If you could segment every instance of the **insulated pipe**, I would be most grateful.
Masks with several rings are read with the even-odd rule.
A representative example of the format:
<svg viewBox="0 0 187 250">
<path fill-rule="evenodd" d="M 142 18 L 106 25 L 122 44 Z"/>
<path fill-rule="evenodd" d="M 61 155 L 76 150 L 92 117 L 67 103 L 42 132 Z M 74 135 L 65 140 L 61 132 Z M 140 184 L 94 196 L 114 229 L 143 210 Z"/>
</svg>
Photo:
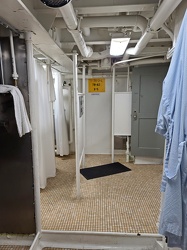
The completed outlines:
<svg viewBox="0 0 187 250">
<path fill-rule="evenodd" d="M 91 47 L 87 46 L 83 37 L 80 31 L 76 30 L 69 30 L 69 31 L 74 39 L 80 51 L 82 56 L 88 58 L 86 57 L 90 57 L 92 55 L 93 51 Z"/>
<path fill-rule="evenodd" d="M 125 54 L 132 55 L 136 55 L 140 54 L 140 53 L 146 46 L 151 39 L 154 35 L 156 33 L 152 32 L 145 32 L 138 42 L 134 48 L 130 48 L 126 50 Z"/>
<path fill-rule="evenodd" d="M 172 31 L 173 30 L 171 30 L 164 24 L 163 23 L 162 28 L 170 37 L 173 43 L 174 39 L 174 35 Z"/>
<path fill-rule="evenodd" d="M 77 18 L 75 12 L 71 3 L 68 4 L 59 9 L 62 15 L 65 22 L 65 28 L 67 25 L 68 29 L 73 30 L 77 29 L 78 25 Z"/>
<path fill-rule="evenodd" d="M 69 86 L 68 87 L 69 103 L 69 144 L 72 144 L 73 142 L 73 127 L 72 114 L 73 116 L 72 107 L 72 89 L 71 85 Z"/>
<path fill-rule="evenodd" d="M 88 60 L 86 61 L 91 60 L 101 60 L 106 58 L 110 56 L 111 58 L 110 51 L 108 48 L 107 50 L 105 50 L 101 52 L 93 52 L 93 53 L 90 57 L 86 58 L 80 58 L 83 60 Z"/>
<path fill-rule="evenodd" d="M 2 55 L 2 51 L 1 42 L 0 44 L 0 60 L 1 70 L 2 84 L 4 85 L 5 84 L 4 81 L 4 75 L 3 62 Z"/>
<path fill-rule="evenodd" d="M 150 64 L 148 65 L 152 64 L 165 63 L 170 61 L 168 60 L 163 57 L 161 58 L 157 58 L 147 59 L 136 61 L 130 62 L 128 65 L 130 66 L 143 65 Z"/>
<path fill-rule="evenodd" d="M 144 32 L 147 26 L 147 20 L 145 17 L 136 15 L 137 16 L 131 15 L 133 16 L 119 16 L 107 17 L 109 16 L 104 17 L 100 17 L 94 18 L 96 17 L 91 17 L 83 18 L 83 20 L 81 22 L 81 27 L 85 28 L 86 27 L 92 28 L 97 27 L 97 28 L 102 27 L 123 27 L 130 26 L 139 27 L 142 33 L 143 32 Z"/>
<path fill-rule="evenodd" d="M 71 5 L 71 0 L 41 0 L 43 4 L 47 5 L 49 7 L 55 8 L 59 8 L 66 25 L 65 28 L 67 27 L 70 32 L 72 35 L 83 57 L 88 57 L 92 54 L 92 50 L 90 47 L 86 46 L 86 44 L 81 32 L 78 28 L 78 23 L 76 15 L 72 3 Z"/>
<path fill-rule="evenodd" d="M 180 3 L 183 0 L 164 0 L 156 12 L 150 23 L 149 28 L 142 36 L 135 47 L 127 49 L 124 55 L 124 58 L 122 59 L 126 59 L 129 57 L 126 55 L 137 55 L 145 48 L 147 44 L 154 35 L 167 19 Z"/>
<path fill-rule="evenodd" d="M 90 36 L 91 30 L 90 32 L 90 28 L 84 27 L 86 28 L 82 28 L 82 32 L 84 36 Z"/>
<path fill-rule="evenodd" d="M 138 15 L 134 15 L 130 16 L 116 16 L 96 17 L 85 17 L 81 20 L 80 25 L 81 28 L 88 28 L 111 27 L 123 27 L 130 26 L 139 27 L 142 33 L 144 32 L 147 26 L 147 20 L 145 17 Z M 63 18 L 56 18 L 54 22 L 53 27 L 60 28 L 66 28 L 66 26 L 62 19 Z"/>
<path fill-rule="evenodd" d="M 81 31 L 78 30 L 78 24 L 76 15 L 72 5 L 70 1 L 69 3 L 61 8 L 60 7 L 60 11 L 62 15 L 67 27 L 69 31 L 72 35 L 83 57 L 90 57 L 93 52 L 92 48 L 86 45 L 85 41 L 82 35 Z"/>
<path fill-rule="evenodd" d="M 10 43 L 11 53 L 12 61 L 13 71 L 12 76 L 15 81 L 15 85 L 17 88 L 17 82 L 18 76 L 16 66 L 15 53 L 14 48 L 13 35 L 11 29 L 10 31 Z"/>
<path fill-rule="evenodd" d="M 131 63 L 136 61 L 140 61 L 139 62 L 146 59 L 152 59 L 150 58 L 165 56 L 165 55 L 161 53 L 161 54 L 154 55 L 142 57 L 138 57 L 136 58 L 123 60 L 116 62 L 112 65 L 112 68 L 117 66 L 117 65 L 121 66 L 120 65 L 124 67 L 125 65 L 125 67 L 129 65 L 133 65 Z M 149 61 L 148 64 L 152 62 L 150 61 Z M 139 64 L 141 64 L 140 62 Z M 138 65 L 137 63 L 136 65 Z"/>
</svg>

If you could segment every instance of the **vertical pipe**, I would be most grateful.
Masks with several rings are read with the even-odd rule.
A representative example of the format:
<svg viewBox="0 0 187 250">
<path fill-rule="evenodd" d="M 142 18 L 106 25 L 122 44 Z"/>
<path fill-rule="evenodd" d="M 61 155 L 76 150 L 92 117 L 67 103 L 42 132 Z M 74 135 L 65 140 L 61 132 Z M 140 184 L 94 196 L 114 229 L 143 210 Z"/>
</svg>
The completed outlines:
<svg viewBox="0 0 187 250">
<path fill-rule="evenodd" d="M 76 190 L 77 198 L 80 197 L 80 170 L 79 157 L 80 151 L 79 153 L 78 130 L 78 81 L 77 64 L 77 53 L 73 53 L 73 80 L 74 98 L 74 112 L 75 130 L 75 146 L 76 164 Z"/>
<path fill-rule="evenodd" d="M 129 136 L 127 136 L 126 147 L 126 162 L 129 162 L 129 152 L 130 154 L 129 149 Z"/>
<path fill-rule="evenodd" d="M 26 44 L 27 58 L 28 83 L 29 93 L 30 112 L 30 116 L 32 128 L 31 136 L 32 138 L 32 144 L 33 164 L 34 185 L 35 210 L 36 222 L 36 232 L 40 232 L 41 230 L 41 224 L 40 203 L 40 191 L 39 172 L 39 167 L 38 152 L 37 125 L 37 118 L 36 114 L 35 109 L 37 109 L 37 103 L 36 94 L 35 92 L 37 88 L 35 85 L 36 84 L 35 77 L 33 58 L 33 50 L 32 37 L 32 33 L 30 32 L 26 32 L 25 35 Z"/>
<path fill-rule="evenodd" d="M 127 69 L 128 69 L 127 82 L 127 92 L 129 92 L 130 83 L 129 85 L 130 81 L 130 67 L 128 65 Z"/>
<path fill-rule="evenodd" d="M 3 63 L 2 55 L 2 51 L 1 42 L 0 44 L 0 60 L 1 70 L 2 82 L 3 86 L 5 84 L 4 81 L 4 76 Z"/>
<path fill-rule="evenodd" d="M 85 77 L 86 73 L 86 69 L 84 64 L 83 67 L 82 75 L 83 87 L 83 151 L 84 149 L 82 163 L 83 169 L 85 166 L 85 137 L 86 123 L 85 125 L 86 121 L 86 97 L 85 99 L 86 91 L 86 80 L 85 82 L 86 75 Z"/>
<path fill-rule="evenodd" d="M 112 149 L 111 148 L 112 156 L 112 164 L 114 161 L 114 117 L 115 103 L 114 104 L 115 98 L 115 65 L 113 68 L 112 86 L 112 124 L 111 122 L 112 126 L 112 139 L 111 143 Z"/>
<path fill-rule="evenodd" d="M 71 84 L 68 88 L 69 104 L 69 144 L 72 144 L 73 140 L 73 130 L 72 115 L 72 89 Z"/>
<path fill-rule="evenodd" d="M 17 87 L 17 82 L 18 76 L 16 67 L 15 54 L 14 48 L 13 37 L 12 31 L 10 29 L 10 43 L 11 53 L 12 61 L 13 71 L 12 76 L 15 82 L 15 86 Z"/>
</svg>

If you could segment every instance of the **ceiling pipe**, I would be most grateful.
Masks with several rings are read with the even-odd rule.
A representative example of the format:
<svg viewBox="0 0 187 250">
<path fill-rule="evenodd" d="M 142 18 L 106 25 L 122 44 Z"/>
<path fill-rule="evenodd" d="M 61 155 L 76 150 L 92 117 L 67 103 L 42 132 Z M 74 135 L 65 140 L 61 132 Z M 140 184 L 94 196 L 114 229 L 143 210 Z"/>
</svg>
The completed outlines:
<svg viewBox="0 0 187 250">
<path fill-rule="evenodd" d="M 141 65 L 158 64 L 162 64 L 167 63 L 171 60 L 168 60 L 165 56 L 160 54 L 158 58 L 150 57 L 149 58 L 145 57 L 143 59 L 139 60 L 139 58 L 134 59 L 134 60 L 129 62 L 125 64 L 123 64 L 122 62 L 121 67 L 125 67 Z M 100 70 L 105 69 L 107 68 L 102 66 L 100 61 L 94 61 L 96 62 L 91 62 L 87 64 L 88 67 L 93 70 L 94 69 Z M 120 68 L 120 63 L 118 67 Z"/>
<path fill-rule="evenodd" d="M 81 60 L 84 61 L 84 60 L 88 61 L 93 60 L 93 61 L 98 60 L 102 60 L 102 59 L 115 57 L 116 56 L 111 56 L 110 53 L 110 49 L 106 49 L 106 50 L 99 52 L 93 52 L 92 56 L 88 58 L 79 57 L 78 59 L 81 61 Z M 146 47 L 148 48 L 145 48 L 143 52 L 142 51 L 141 56 L 150 55 L 154 53 L 154 54 L 158 54 L 163 53 L 165 55 L 167 52 L 168 51 L 167 48 L 163 47 L 158 49 L 158 47 L 154 47 L 152 48 Z M 122 60 L 127 60 L 129 57 L 129 55 L 126 56 L 128 57 Z"/>
<path fill-rule="evenodd" d="M 167 58 L 164 57 L 159 58 L 145 59 L 143 60 L 131 62 L 128 64 L 129 66 L 144 65 L 149 64 L 147 65 L 153 64 L 157 64 L 166 63 L 170 61 L 165 59 Z"/>
<path fill-rule="evenodd" d="M 74 39 L 80 51 L 81 55 L 87 58 L 89 58 L 93 53 L 93 51 L 91 47 L 87 46 L 81 32 L 78 30 L 69 30 L 69 31 Z"/>
<path fill-rule="evenodd" d="M 67 28 L 71 30 L 76 30 L 78 26 L 78 23 L 76 15 L 72 5 L 71 2 L 59 9 L 63 17 L 66 27 Z"/>
<path fill-rule="evenodd" d="M 93 51 L 91 47 L 87 46 L 81 32 L 78 28 L 78 23 L 76 15 L 70 0 L 57 0 L 59 1 L 53 0 L 41 0 L 43 3 L 49 7 L 55 8 L 59 8 L 66 25 L 66 28 L 68 28 L 68 30 L 72 35 L 83 57 L 88 57 L 92 55 Z"/>
<path fill-rule="evenodd" d="M 82 28 L 83 35 L 88 37 L 89 35 L 90 37 L 91 30 L 90 32 L 90 28 L 84 27 L 86 28 Z"/>
<path fill-rule="evenodd" d="M 83 57 L 78 59 L 83 60 L 89 61 L 92 60 L 94 61 L 95 60 L 100 60 L 104 59 L 108 57 L 111 57 L 110 52 L 110 50 L 108 49 L 105 50 L 100 52 L 93 52 L 93 53 L 89 58 L 85 58 Z"/>
<path fill-rule="evenodd" d="M 116 16 L 96 17 L 85 17 L 81 19 L 80 26 L 82 29 L 89 28 L 98 28 L 105 27 L 109 28 L 118 27 L 127 27 L 129 26 L 138 27 L 142 33 L 144 32 L 147 26 L 147 20 L 145 17 L 138 15 L 130 15 L 128 16 Z M 66 28 L 66 26 L 65 22 L 63 22 L 62 18 L 56 18 L 53 24 L 53 27 L 60 28 Z"/>
<path fill-rule="evenodd" d="M 174 39 L 174 35 L 172 31 L 173 30 L 171 30 L 164 24 L 163 23 L 162 28 L 170 37 L 173 43 Z"/>
<path fill-rule="evenodd" d="M 174 10 L 175 10 L 182 0 L 164 0 L 159 7 L 156 12 L 154 16 L 151 20 L 148 28 L 144 34 L 142 36 L 135 47 L 127 49 L 124 55 L 123 60 L 127 60 L 128 59 L 130 55 L 137 55 L 145 48 L 147 44 L 154 35 L 156 33 L 157 33 L 164 23 Z"/>
<path fill-rule="evenodd" d="M 74 39 L 80 51 L 81 55 L 85 57 L 89 57 L 92 55 L 93 51 L 91 47 L 87 46 L 80 30 L 78 30 L 78 24 L 76 15 L 72 5 L 71 2 L 70 2 L 62 8 L 60 8 L 61 13 L 67 26 L 69 32 L 70 32 Z"/>
</svg>

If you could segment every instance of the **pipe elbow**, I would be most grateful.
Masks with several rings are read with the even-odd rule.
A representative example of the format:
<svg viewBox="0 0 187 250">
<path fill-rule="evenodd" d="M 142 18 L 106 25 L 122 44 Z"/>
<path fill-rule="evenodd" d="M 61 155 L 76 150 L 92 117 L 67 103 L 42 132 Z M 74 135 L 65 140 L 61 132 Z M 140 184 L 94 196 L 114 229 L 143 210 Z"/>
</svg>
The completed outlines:
<svg viewBox="0 0 187 250">
<path fill-rule="evenodd" d="M 86 57 L 90 57 L 93 53 L 93 51 L 91 47 L 87 46 L 81 32 L 78 30 L 69 30 L 69 31 L 76 42 L 77 45 L 79 49 L 82 56 L 88 58 Z"/>
<path fill-rule="evenodd" d="M 146 18 L 142 16 L 138 15 L 136 17 L 136 21 L 135 26 L 138 27 L 140 28 L 138 29 L 140 29 L 142 33 L 144 33 L 147 27 L 148 22 Z"/>
</svg>

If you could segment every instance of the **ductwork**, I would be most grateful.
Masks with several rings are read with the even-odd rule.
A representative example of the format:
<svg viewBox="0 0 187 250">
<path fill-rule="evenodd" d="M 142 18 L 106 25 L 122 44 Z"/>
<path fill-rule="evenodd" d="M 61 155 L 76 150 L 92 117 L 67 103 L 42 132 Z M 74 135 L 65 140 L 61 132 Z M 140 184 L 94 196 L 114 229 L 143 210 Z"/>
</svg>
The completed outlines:
<svg viewBox="0 0 187 250">
<path fill-rule="evenodd" d="M 154 16 L 151 20 L 150 24 L 147 30 L 142 36 L 135 47 L 127 49 L 124 55 L 123 60 L 124 60 L 128 59 L 130 55 L 138 55 L 146 46 L 150 40 L 154 35 L 162 26 L 167 19 L 180 3 L 183 0 L 164 0 L 156 12 Z"/>
<path fill-rule="evenodd" d="M 94 60 L 92 61 L 96 60 L 100 60 L 104 59 L 108 57 L 111 57 L 110 52 L 110 51 L 111 50 L 107 49 L 101 52 L 93 52 L 93 54 L 88 58 L 80 58 L 83 60 Z"/>
<path fill-rule="evenodd" d="M 92 56 L 93 52 L 92 48 L 86 45 L 85 41 L 80 31 L 76 30 L 69 30 L 69 31 L 74 39 L 80 51 L 81 55 L 87 58 L 90 58 L 88 57 Z"/>
<path fill-rule="evenodd" d="M 58 8 L 64 6 L 70 2 L 72 1 L 70 0 L 41 0 L 41 2 L 49 7 L 54 8 Z"/>
<path fill-rule="evenodd" d="M 62 8 L 60 8 L 61 13 L 63 17 L 69 31 L 72 35 L 80 51 L 82 56 L 86 57 L 90 57 L 92 55 L 93 51 L 91 47 L 87 46 L 83 37 L 81 31 L 78 30 L 78 25 L 76 16 L 75 12 L 71 3 L 68 4 Z"/>
<path fill-rule="evenodd" d="M 139 27 L 142 32 L 144 32 L 142 36 L 134 48 L 127 49 L 124 55 L 123 60 L 128 59 L 130 55 L 138 55 L 146 46 L 150 40 L 158 31 L 162 27 L 164 23 L 171 14 L 182 1 L 183 0 L 164 0 L 159 7 L 151 21 L 146 31 L 144 31 L 147 26 L 147 22 L 145 18 L 141 16 L 128 16 L 106 17 L 99 17 L 95 18 L 87 17 L 81 20 L 81 28 L 102 27 L 117 27 L 122 26 L 120 27 L 126 26 L 130 26 Z M 72 35 L 83 57 L 89 58 L 93 52 L 91 48 L 87 46 L 83 37 L 81 31 L 78 30 L 78 24 L 76 15 L 70 0 L 40 0 L 47 5 L 46 1 L 47 2 L 67 2 L 60 9 L 62 15 L 66 25 L 69 31 Z M 61 19 L 56 19 L 53 26 L 60 28 L 66 28 Z M 107 54 L 105 50 L 104 52 L 98 53 L 98 57 L 102 55 Z M 97 55 L 94 53 L 94 58 Z M 87 29 L 87 35 L 89 32 Z"/>
<path fill-rule="evenodd" d="M 92 52 L 94 53 L 90 56 L 92 57 L 86 58 L 80 58 L 78 59 L 85 61 L 83 60 L 89 61 L 94 60 L 92 61 L 99 60 L 105 59 L 109 57 L 112 58 L 110 57 L 114 57 L 116 56 L 111 56 L 110 53 L 110 49 L 106 49 L 106 50 L 99 52 Z M 161 55 L 159 54 L 163 53 L 161 54 L 166 55 L 167 51 L 168 51 L 166 47 L 159 48 L 159 49 L 158 51 L 158 47 L 152 47 L 154 48 L 149 49 L 151 48 L 145 48 L 143 52 L 142 51 L 141 56 L 148 56 L 153 54 L 154 52 L 155 56 L 157 54 Z M 125 59 L 128 60 L 128 57 Z M 128 54 L 127 56 L 129 56 Z"/>
<path fill-rule="evenodd" d="M 138 27 L 142 33 L 144 32 L 147 26 L 147 19 L 144 17 L 139 15 L 133 16 L 125 16 L 95 17 L 87 17 L 82 19 L 80 25 L 85 35 L 89 35 L 90 31 L 90 28 L 94 28 L 105 27 L 109 28 L 112 27 L 124 27 L 124 24 L 127 28 L 129 26 L 133 26 L 134 28 Z M 56 18 L 54 22 L 53 27 L 60 28 L 66 28 L 66 26 L 69 26 L 75 23 L 73 21 L 72 23 L 69 19 L 74 11 L 73 9 L 69 9 L 64 6 L 64 7 L 60 9 L 63 16 L 63 20 L 62 18 Z M 83 56 L 83 60 L 100 60 L 110 56 L 109 50 L 108 49 L 101 52 L 93 52 L 91 48 L 87 46 L 87 48 L 88 56 Z M 79 35 L 76 31 L 72 29 L 68 31 L 73 35 L 75 41 L 79 40 L 78 44 L 82 43 L 82 47 L 79 47 L 80 50 L 82 55 L 83 55 L 85 48 L 86 44 L 83 42 L 84 38 Z M 75 27 L 72 28 L 75 29 Z"/>
<path fill-rule="evenodd" d="M 170 37 L 173 43 L 174 39 L 174 35 L 172 31 L 164 24 L 163 23 L 162 28 Z"/>
<path fill-rule="evenodd" d="M 96 17 L 85 17 L 81 20 L 80 25 L 80 26 L 82 29 L 106 27 L 108 28 L 113 27 L 127 27 L 129 26 L 138 27 L 142 33 L 144 32 L 147 26 L 147 20 L 145 17 L 138 15 L 131 15 L 127 16 L 116 16 Z M 66 28 L 66 24 L 63 22 L 62 18 L 56 18 L 54 22 L 53 27 L 60 28 Z"/>
<path fill-rule="evenodd" d="M 66 26 L 73 37 L 83 57 L 87 57 L 91 56 L 93 52 L 91 47 L 87 46 L 83 37 L 81 31 L 78 30 L 78 24 L 76 15 L 70 0 L 41 0 L 43 3 L 50 7 L 56 8 L 60 7 L 59 9 L 65 22 Z"/>
</svg>

